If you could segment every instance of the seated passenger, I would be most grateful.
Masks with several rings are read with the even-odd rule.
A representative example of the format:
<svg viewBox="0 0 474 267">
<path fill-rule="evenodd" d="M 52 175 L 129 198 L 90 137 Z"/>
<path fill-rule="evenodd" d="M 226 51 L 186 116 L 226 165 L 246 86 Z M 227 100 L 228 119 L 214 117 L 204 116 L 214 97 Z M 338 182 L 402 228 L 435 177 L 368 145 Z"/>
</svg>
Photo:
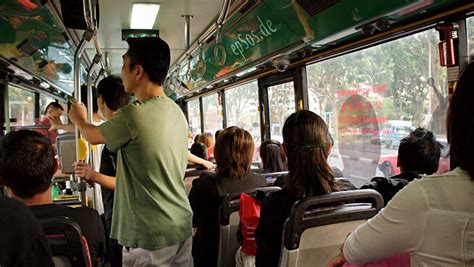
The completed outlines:
<svg viewBox="0 0 474 267">
<path fill-rule="evenodd" d="M 281 143 L 276 140 L 266 140 L 261 144 L 260 149 L 260 156 L 262 161 L 263 167 L 263 173 L 270 173 L 286 171 L 288 170 L 287 166 L 286 157 L 281 149 Z"/>
<path fill-rule="evenodd" d="M 256 266 L 278 266 L 280 256 L 283 230 L 284 224 L 294 203 L 301 198 L 326 194 L 340 190 L 338 183 L 334 178 L 334 174 L 327 161 L 331 148 L 328 129 L 326 124 L 321 117 L 310 111 L 302 110 L 289 116 L 283 127 L 283 147 L 288 157 L 288 164 L 289 174 L 281 191 L 276 192 L 265 198 L 262 204 L 259 223 L 255 232 L 257 247 Z"/>
<path fill-rule="evenodd" d="M 458 82 L 457 87 L 452 97 L 447 116 L 447 133 L 451 158 L 460 165 L 452 171 L 441 175 L 429 176 L 411 182 L 404 189 L 397 193 L 384 209 L 366 223 L 361 225 L 347 237 L 339 255 L 333 259 L 329 266 L 342 266 L 345 262 L 361 264 L 405 252 L 410 254 L 411 266 L 474 266 L 474 207 L 473 203 L 474 181 L 474 143 L 471 139 L 474 135 L 474 106 L 472 102 L 474 95 L 474 64 L 472 61 L 462 73 Z"/>
<path fill-rule="evenodd" d="M 367 184 L 362 186 L 360 189 L 373 189 L 379 192 L 384 199 L 385 205 L 392 199 L 394 195 L 410 182 L 417 178 L 421 178 L 421 174 L 431 175 L 437 171 L 439 162 L 442 145 L 438 142 L 432 132 L 422 128 L 418 128 L 400 141 L 400 145 L 398 151 L 398 157 L 397 166 L 400 167 L 401 173 L 388 179 L 384 177 L 375 177 Z"/>
<path fill-rule="evenodd" d="M 96 210 L 85 207 L 75 208 L 53 204 L 51 196 L 51 179 L 54 173 L 56 163 L 52 147 L 49 141 L 38 133 L 33 131 L 24 130 L 9 133 L 0 140 L 0 163 L 1 175 L 5 183 L 6 192 L 13 198 L 19 200 L 30 207 L 37 218 L 45 218 L 59 216 L 65 216 L 70 218 L 80 226 L 83 234 L 87 240 L 91 258 L 93 264 L 97 265 L 104 252 L 105 236 L 103 226 L 99 216 Z"/>
<path fill-rule="evenodd" d="M 190 149 L 190 153 L 202 159 L 207 160 L 208 157 L 207 150 L 206 146 L 203 144 L 198 142 L 193 144 L 192 145 Z"/>
<path fill-rule="evenodd" d="M 48 244 L 43 231 L 39 223 L 30 209 L 18 201 L 0 196 L 0 229 L 1 233 L 0 244 L 0 266 L 16 266 L 21 267 L 38 266 L 45 267 L 54 266 L 52 259 L 52 255 L 51 250 Z M 1 172 L 0 176 L 4 176 Z"/>
<path fill-rule="evenodd" d="M 189 195 L 189 199 L 193 210 L 193 227 L 197 228 L 193 241 L 193 248 L 192 252 L 194 260 L 194 267 L 204 266 L 209 267 L 217 266 L 218 251 L 219 243 L 219 208 L 221 204 L 221 199 L 225 194 L 230 193 L 241 192 L 253 188 L 262 187 L 267 185 L 265 178 L 249 171 L 252 162 L 254 145 L 253 140 L 249 132 L 234 126 L 226 129 L 221 132 L 218 138 L 215 149 L 215 156 L 217 163 L 217 173 L 213 174 L 208 174 L 193 181 L 193 185 Z"/>
<path fill-rule="evenodd" d="M 202 134 L 201 134 L 199 138 L 199 143 L 200 143 L 204 144 L 207 150 L 207 160 L 210 160 L 214 158 L 214 149 L 215 141 L 213 136 L 211 133 L 206 132 Z"/>
</svg>

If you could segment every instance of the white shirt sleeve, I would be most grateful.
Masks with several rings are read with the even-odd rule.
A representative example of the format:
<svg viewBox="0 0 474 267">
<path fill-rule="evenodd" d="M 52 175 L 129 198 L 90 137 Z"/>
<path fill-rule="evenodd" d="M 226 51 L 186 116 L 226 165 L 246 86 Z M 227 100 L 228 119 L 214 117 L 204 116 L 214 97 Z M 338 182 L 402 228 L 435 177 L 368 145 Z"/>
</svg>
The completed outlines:
<svg viewBox="0 0 474 267">
<path fill-rule="evenodd" d="M 384 209 L 366 223 L 360 226 L 346 239 L 343 250 L 345 259 L 350 263 L 357 264 L 363 264 L 381 259 L 404 252 L 411 252 L 419 245 L 423 232 L 426 221 L 428 206 L 425 194 L 416 181 L 414 181 L 397 193 Z"/>
</svg>

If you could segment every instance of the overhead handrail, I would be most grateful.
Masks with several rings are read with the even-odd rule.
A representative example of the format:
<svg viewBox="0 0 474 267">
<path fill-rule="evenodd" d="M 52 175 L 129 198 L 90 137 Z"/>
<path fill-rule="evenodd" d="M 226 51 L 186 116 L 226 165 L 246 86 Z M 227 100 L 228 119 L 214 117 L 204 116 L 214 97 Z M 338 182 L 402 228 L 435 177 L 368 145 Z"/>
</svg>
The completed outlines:
<svg viewBox="0 0 474 267">
<path fill-rule="evenodd" d="M 217 21 L 216 24 L 216 43 L 214 49 L 214 56 L 215 60 L 218 65 L 224 65 L 226 60 L 226 52 L 224 47 L 221 42 L 222 36 L 222 29 L 224 21 L 226 20 L 231 1 L 229 0 L 224 0 L 222 8 Z"/>
</svg>

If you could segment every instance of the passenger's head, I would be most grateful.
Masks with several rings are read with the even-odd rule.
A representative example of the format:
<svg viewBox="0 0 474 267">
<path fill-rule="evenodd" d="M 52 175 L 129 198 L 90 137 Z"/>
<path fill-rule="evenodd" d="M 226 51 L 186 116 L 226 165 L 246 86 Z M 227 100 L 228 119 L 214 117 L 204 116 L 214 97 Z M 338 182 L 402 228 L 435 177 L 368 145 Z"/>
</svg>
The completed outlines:
<svg viewBox="0 0 474 267">
<path fill-rule="evenodd" d="M 170 63 L 170 50 L 168 44 L 162 39 L 154 37 L 147 38 L 130 38 L 126 40 L 130 48 L 123 56 L 122 77 L 125 89 L 128 92 L 134 92 L 135 88 L 145 82 L 149 82 L 161 86 L 163 83 L 168 71 Z"/>
<path fill-rule="evenodd" d="M 474 132 L 474 116 L 472 115 L 474 111 L 474 105 L 471 103 L 474 98 L 474 62 L 471 62 L 462 72 L 456 88 L 451 100 L 450 106 L 448 110 L 447 125 L 448 141 L 450 145 L 450 153 L 454 161 L 458 163 L 460 167 L 468 172 L 472 180 L 474 180 L 474 144 L 473 140 Z"/>
<path fill-rule="evenodd" d="M 131 94 L 126 92 L 125 91 L 120 77 L 112 75 L 109 75 L 100 81 L 98 85 L 97 90 L 98 96 L 97 101 L 99 108 L 105 117 L 109 118 L 115 112 L 120 108 L 126 105 L 130 102 L 130 98 Z"/>
<path fill-rule="evenodd" d="M 223 130 L 219 135 L 215 146 L 214 153 L 217 165 L 217 172 L 227 177 L 234 179 L 239 179 L 245 176 L 249 172 L 253 157 L 254 143 L 252 138 L 249 132 L 238 127 L 233 126 Z"/>
<path fill-rule="evenodd" d="M 214 135 L 214 140 L 218 140 L 217 139 L 219 135 L 222 131 L 222 129 L 220 129 L 216 131 Z"/>
<path fill-rule="evenodd" d="M 190 153 L 200 158 L 205 159 L 207 160 L 208 156 L 207 153 L 207 149 L 205 145 L 201 143 L 196 143 L 192 144 L 190 149 Z"/>
<path fill-rule="evenodd" d="M 59 117 L 61 116 L 64 110 L 64 109 L 59 103 L 55 102 L 50 102 L 46 107 L 44 115 L 46 116 Z"/>
<path fill-rule="evenodd" d="M 409 171 L 415 171 L 430 175 L 436 172 L 438 168 L 439 160 L 442 146 L 436 139 L 433 133 L 423 128 L 417 128 L 406 137 L 401 139 L 398 151 L 398 165 L 404 172 Z"/>
<path fill-rule="evenodd" d="M 276 140 L 266 140 L 261 144 L 260 149 L 260 154 L 262 161 L 264 172 L 268 173 L 285 171 L 287 170 L 286 161 L 286 157 L 283 152 L 281 148 L 281 143 Z"/>
<path fill-rule="evenodd" d="M 199 143 L 200 135 L 202 134 L 196 134 L 196 136 L 194 138 L 194 143 Z"/>
<path fill-rule="evenodd" d="M 37 132 L 28 130 L 12 131 L 4 136 L 0 141 L 0 176 L 8 189 L 17 197 L 23 199 L 28 199 L 38 194 L 43 193 L 49 189 L 51 185 L 51 179 L 55 170 L 55 165 L 54 152 L 50 141 Z"/>
<path fill-rule="evenodd" d="M 215 145 L 215 141 L 213 135 L 210 133 L 206 132 L 202 134 L 201 134 L 199 138 L 199 142 L 203 144 L 208 148 L 210 148 L 214 146 Z"/>
<path fill-rule="evenodd" d="M 311 111 L 301 110 L 289 116 L 283 127 L 283 134 L 284 146 L 287 155 L 289 174 L 286 185 L 297 197 L 317 195 L 333 192 L 338 190 L 337 186 L 335 182 L 333 172 L 327 161 L 331 147 L 331 142 L 329 132 L 326 124 L 322 118 Z"/>
</svg>

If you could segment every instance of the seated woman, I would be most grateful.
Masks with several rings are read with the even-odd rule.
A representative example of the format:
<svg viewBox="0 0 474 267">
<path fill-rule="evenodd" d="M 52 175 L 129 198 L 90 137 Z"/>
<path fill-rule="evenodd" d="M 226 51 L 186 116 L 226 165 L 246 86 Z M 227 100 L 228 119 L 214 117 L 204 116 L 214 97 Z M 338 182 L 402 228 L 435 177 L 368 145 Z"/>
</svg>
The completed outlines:
<svg viewBox="0 0 474 267">
<path fill-rule="evenodd" d="M 474 99 L 474 63 L 470 63 L 460 77 L 448 110 L 447 123 L 447 133 L 452 159 L 460 166 L 450 172 L 437 176 L 428 176 L 410 183 L 397 193 L 383 210 L 366 223 L 360 226 L 348 236 L 339 254 L 328 266 L 341 266 L 346 262 L 361 264 L 405 252 L 409 252 L 412 266 L 474 266 L 474 207 L 473 203 L 474 181 L 474 143 L 472 139 L 474 135 L 474 121 L 472 99 Z"/>
<path fill-rule="evenodd" d="M 266 140 L 261 144 L 260 149 L 260 156 L 262 161 L 263 167 L 263 173 L 270 173 L 286 171 L 288 170 L 286 160 L 286 156 L 281 149 L 281 143 L 276 140 Z"/>
<path fill-rule="evenodd" d="M 278 266 L 280 255 L 284 223 L 289 216 L 291 208 L 296 201 L 305 197 L 314 196 L 339 191 L 339 186 L 334 178 L 334 174 L 327 161 L 331 147 L 327 126 L 321 117 L 310 111 L 302 110 L 289 116 L 283 127 L 283 147 L 288 157 L 288 164 L 289 174 L 281 191 L 274 193 L 265 199 L 262 204 L 259 223 L 255 232 L 257 245 L 256 266 Z"/>
<path fill-rule="evenodd" d="M 194 236 L 192 253 L 194 260 L 194 267 L 204 266 L 208 267 L 217 266 L 219 239 L 219 209 L 221 202 L 222 196 L 228 193 L 241 192 L 253 188 L 262 187 L 267 185 L 265 177 L 249 172 L 252 161 L 254 145 L 253 140 L 249 132 L 234 126 L 226 129 L 221 132 L 218 138 L 215 148 L 215 157 L 217 164 L 217 172 L 212 174 L 208 174 L 193 181 L 193 185 L 189 195 L 190 204 L 193 210 L 193 227 L 197 228 Z"/>
<path fill-rule="evenodd" d="M 215 143 L 214 136 L 210 133 L 206 132 L 202 134 L 201 134 L 199 138 L 199 142 L 205 145 L 207 152 L 207 158 L 205 159 L 209 160 L 214 159 L 214 149 Z"/>
</svg>

